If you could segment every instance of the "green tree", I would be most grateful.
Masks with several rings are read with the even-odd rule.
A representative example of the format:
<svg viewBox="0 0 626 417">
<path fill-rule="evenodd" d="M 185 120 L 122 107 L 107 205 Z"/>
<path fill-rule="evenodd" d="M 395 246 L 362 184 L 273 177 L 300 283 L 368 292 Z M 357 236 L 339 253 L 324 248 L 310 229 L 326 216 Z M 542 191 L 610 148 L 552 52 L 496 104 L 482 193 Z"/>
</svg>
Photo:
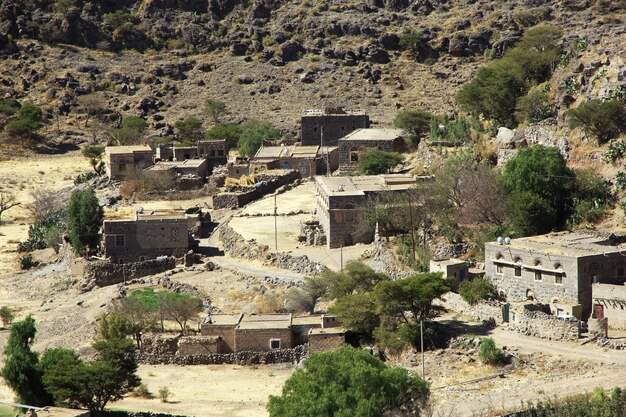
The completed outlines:
<svg viewBox="0 0 626 417">
<path fill-rule="evenodd" d="M 179 120 L 174 124 L 175 131 L 177 136 L 181 141 L 188 142 L 194 142 L 198 141 L 202 138 L 204 134 L 202 126 L 202 122 L 198 119 L 192 116 Z"/>
<path fill-rule="evenodd" d="M 623 100 L 614 99 L 609 101 L 591 100 L 578 106 L 578 107 L 567 111 L 570 118 L 570 125 L 573 127 L 581 127 L 587 132 L 596 136 L 600 143 L 608 141 L 626 129 L 626 112 L 624 108 Z"/>
<path fill-rule="evenodd" d="M 475 305 L 480 301 L 493 299 L 495 292 L 495 288 L 489 278 L 485 277 L 482 277 L 469 280 L 466 280 L 461 283 L 459 287 L 459 293 L 464 300 L 471 305 Z"/>
<path fill-rule="evenodd" d="M 382 273 L 377 272 L 362 262 L 357 260 L 352 260 L 347 262 L 342 272 L 326 270 L 317 276 L 320 282 L 320 286 L 325 289 L 325 293 L 321 296 L 327 296 L 331 299 L 335 299 L 340 298 L 346 295 L 369 292 L 379 283 L 383 281 L 390 280 L 388 276 Z"/>
<path fill-rule="evenodd" d="M 34 133 L 42 127 L 42 117 L 43 113 L 40 107 L 33 104 L 25 104 L 18 110 L 18 117 L 14 120 L 7 124 L 6 128 L 9 133 L 18 137 L 31 139 Z"/>
<path fill-rule="evenodd" d="M 2 320 L 3 325 L 6 326 L 12 325 L 11 324 L 14 318 L 14 314 L 12 309 L 8 306 L 4 306 L 0 308 L 0 320 Z"/>
<path fill-rule="evenodd" d="M 97 175 L 103 175 L 105 171 L 106 167 L 105 163 L 102 159 L 105 151 L 105 146 L 93 145 L 86 145 L 81 148 L 82 155 L 88 159 L 94 171 Z"/>
<path fill-rule="evenodd" d="M 497 347 L 493 339 L 491 338 L 485 338 L 482 342 L 478 353 L 479 357 L 483 363 L 490 365 L 501 365 L 505 363 L 506 359 L 503 351 Z"/>
<path fill-rule="evenodd" d="M 280 139 L 281 135 L 280 131 L 269 122 L 259 121 L 252 121 L 245 124 L 239 140 L 238 142 L 239 152 L 241 156 L 253 156 L 261 146 L 264 140 L 275 140 Z"/>
<path fill-rule="evenodd" d="M 519 98 L 517 102 L 515 114 L 516 120 L 520 123 L 527 121 L 533 123 L 537 123 L 555 115 L 555 106 L 550 100 L 549 95 L 547 92 L 540 90 L 535 91 L 531 91 L 525 96 Z"/>
<path fill-rule="evenodd" d="M 502 179 L 509 196 L 508 212 L 510 219 L 517 230 L 524 234 L 544 233 L 562 226 L 566 219 L 572 189 L 574 182 L 574 174 L 566 165 L 565 161 L 556 148 L 540 146 L 535 146 L 528 148 L 521 149 L 516 156 L 509 161 L 505 167 Z"/>
<path fill-rule="evenodd" d="M 164 291 L 156 293 L 159 307 L 159 310 L 163 312 L 163 317 L 166 319 L 175 321 L 180 327 L 182 333 L 185 333 L 187 329 L 187 322 L 193 319 L 197 319 L 198 315 L 202 312 L 203 306 L 202 300 L 199 299 L 188 294 L 174 292 Z"/>
<path fill-rule="evenodd" d="M 370 293 L 357 293 L 344 296 L 338 299 L 329 309 L 330 314 L 335 314 L 344 327 L 366 337 L 370 337 L 375 328 L 379 326 L 380 322 L 380 318 L 377 312 L 377 306 Z"/>
<path fill-rule="evenodd" d="M 206 132 L 205 137 L 208 141 L 209 140 L 225 139 L 227 148 L 230 149 L 237 148 L 239 139 L 240 139 L 243 130 L 241 126 L 236 124 L 217 124 L 211 128 Z"/>
<path fill-rule="evenodd" d="M 270 417 L 380 417 L 387 411 L 397 410 L 403 405 L 417 413 L 429 396 L 429 384 L 415 376 L 410 376 L 405 368 L 389 367 L 366 351 L 349 347 L 343 347 L 333 352 L 312 354 L 305 362 L 303 369 L 299 369 L 286 381 L 280 396 L 270 396 L 268 407 Z"/>
<path fill-rule="evenodd" d="M 125 322 L 126 330 L 135 340 L 138 349 L 141 348 L 141 336 L 144 331 L 155 328 L 157 324 L 158 319 L 161 318 L 161 327 L 163 331 L 164 316 L 160 313 L 158 303 L 155 296 L 151 295 L 135 294 L 140 291 L 134 291 L 129 297 L 123 298 L 115 308 L 115 314 L 121 317 Z M 108 329 L 103 334 L 103 336 L 112 330 Z M 154 293 L 152 289 L 142 290 L 145 291 L 151 290 Z"/>
<path fill-rule="evenodd" d="M 572 193 L 572 213 L 570 218 L 570 222 L 575 225 L 584 222 L 595 222 L 600 221 L 614 197 L 611 188 L 611 182 L 607 180 L 593 168 L 576 170 L 575 174 L 576 177 L 574 189 Z"/>
<path fill-rule="evenodd" d="M 422 50 L 424 46 L 424 39 L 420 35 L 410 31 L 407 31 L 401 35 L 399 41 L 399 45 L 403 50 L 408 51 L 412 58 L 417 60 L 421 58 Z"/>
<path fill-rule="evenodd" d="M 215 125 L 219 125 L 221 116 L 227 111 L 227 106 L 225 102 L 211 98 L 207 98 L 205 102 L 205 109 L 206 113 L 210 116 L 214 124 Z"/>
<path fill-rule="evenodd" d="M 148 124 L 143 118 L 136 116 L 128 116 L 123 119 L 121 127 L 113 131 L 112 136 L 118 145 L 128 145 L 137 143 L 146 131 Z"/>
<path fill-rule="evenodd" d="M 405 130 L 409 135 L 408 144 L 414 148 L 418 146 L 422 138 L 429 132 L 432 119 L 433 119 L 434 115 L 428 112 L 420 111 L 402 111 L 394 119 L 393 123 L 395 127 Z"/>
<path fill-rule="evenodd" d="M 404 160 L 399 153 L 387 152 L 374 148 L 362 152 L 359 157 L 359 168 L 364 174 L 373 175 L 387 173 L 394 167 Z"/>
<path fill-rule="evenodd" d="M 98 337 L 102 340 L 123 339 L 127 336 L 134 335 L 132 327 L 127 318 L 119 314 L 113 313 L 108 314 L 102 313 L 99 318 L 98 333 Z"/>
<path fill-rule="evenodd" d="M 104 341 L 98 342 L 95 346 L 99 353 L 99 359 L 93 362 L 85 363 L 79 360 L 71 360 L 68 356 L 47 368 L 43 377 L 46 388 L 54 397 L 57 404 L 66 404 L 73 407 L 78 406 L 88 408 L 93 415 L 99 415 L 109 402 L 122 399 L 125 395 L 141 384 L 136 374 L 137 365 L 134 358 L 132 341 L 127 340 Z"/>
<path fill-rule="evenodd" d="M 76 253 L 87 253 L 96 249 L 99 243 L 100 239 L 99 231 L 103 221 L 104 213 L 92 188 L 88 188 L 81 190 L 77 190 L 73 192 L 67 208 L 67 220 L 68 224 L 70 241 Z"/>
<path fill-rule="evenodd" d="M 36 334 L 35 320 L 29 315 L 25 320 L 14 323 L 11 327 L 11 331 L 4 351 L 5 357 L 5 364 L 2 370 L 2 376 L 7 384 L 15 393 L 19 403 L 35 406 L 44 406 L 50 404 L 50 399 L 43 385 L 41 372 L 39 368 L 39 361 L 38 354 L 30 349 Z"/>
</svg>

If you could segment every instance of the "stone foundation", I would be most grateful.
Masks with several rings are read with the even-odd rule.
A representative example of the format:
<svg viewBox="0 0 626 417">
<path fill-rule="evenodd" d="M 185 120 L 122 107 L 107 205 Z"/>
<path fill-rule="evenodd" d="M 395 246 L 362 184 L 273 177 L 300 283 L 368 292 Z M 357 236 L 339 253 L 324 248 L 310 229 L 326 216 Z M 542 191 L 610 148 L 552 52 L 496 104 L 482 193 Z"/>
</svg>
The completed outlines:
<svg viewBox="0 0 626 417">
<path fill-rule="evenodd" d="M 176 259 L 172 257 L 163 257 L 165 258 L 154 259 L 141 262 L 137 262 L 122 264 L 117 264 L 107 261 L 99 261 L 87 263 L 84 269 L 83 278 L 84 283 L 80 290 L 87 291 L 91 289 L 95 286 L 102 287 L 125 282 L 130 280 L 160 273 L 176 268 Z"/>
<path fill-rule="evenodd" d="M 135 356 L 139 363 L 153 365 L 165 365 L 169 364 L 180 365 L 206 365 L 229 364 L 247 365 L 256 364 L 291 363 L 300 363 L 308 354 L 307 346 L 303 345 L 290 349 L 285 349 L 262 352 L 242 352 L 227 354 L 205 354 L 183 355 L 161 354 L 150 354 L 140 353 Z"/>
</svg>

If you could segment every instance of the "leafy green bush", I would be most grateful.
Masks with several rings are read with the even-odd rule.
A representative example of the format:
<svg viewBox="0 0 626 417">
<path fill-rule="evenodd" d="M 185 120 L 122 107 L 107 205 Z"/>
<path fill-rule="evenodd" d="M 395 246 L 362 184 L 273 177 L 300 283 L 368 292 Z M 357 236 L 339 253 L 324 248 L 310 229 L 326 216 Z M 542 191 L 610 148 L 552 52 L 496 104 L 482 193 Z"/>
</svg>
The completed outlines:
<svg viewBox="0 0 626 417">
<path fill-rule="evenodd" d="M 474 113 L 481 114 L 505 126 L 514 127 L 516 122 L 514 116 L 517 100 L 527 94 L 531 85 L 546 81 L 550 76 L 555 64 L 561 57 L 561 50 L 559 43 L 562 31 L 558 28 L 546 25 L 540 25 L 527 31 L 521 41 L 513 48 L 508 51 L 503 58 L 494 61 L 488 65 L 479 69 L 474 79 L 462 88 L 457 95 L 457 100 L 464 110 Z"/>
<path fill-rule="evenodd" d="M 623 140 L 614 140 L 609 142 L 607 147 L 605 151 L 603 152 L 602 157 L 603 161 L 609 163 L 615 164 L 617 160 L 623 158 L 626 152 L 626 141 L 622 139 Z"/>
<path fill-rule="evenodd" d="M 497 347 L 493 339 L 491 338 L 485 338 L 482 342 L 479 349 L 478 355 L 482 362 L 489 365 L 505 365 L 506 358 L 503 351 Z"/>
<path fill-rule="evenodd" d="M 374 148 L 362 152 L 359 156 L 359 168 L 364 174 L 373 175 L 381 174 L 389 172 L 390 170 L 401 162 L 403 158 L 399 153 L 387 152 Z"/>
<path fill-rule="evenodd" d="M 242 127 L 243 130 L 238 141 L 238 145 L 241 156 L 253 156 L 260 147 L 261 147 L 263 140 L 276 140 L 281 137 L 281 133 L 275 126 L 268 122 L 260 121 L 252 121 L 245 123 Z"/>
<path fill-rule="evenodd" d="M 9 326 L 12 322 L 14 318 L 14 314 L 12 309 L 8 306 L 4 306 L 0 308 L 0 319 L 1 319 L 4 326 Z"/>
<path fill-rule="evenodd" d="M 34 132 L 35 132 L 42 127 L 42 117 L 43 113 L 40 107 L 33 104 L 24 104 L 18 111 L 18 115 L 17 119 L 13 120 L 6 126 L 6 130 L 13 135 L 24 138 L 26 137 L 31 138 Z"/>
<path fill-rule="evenodd" d="M 423 48 L 424 48 L 424 39 L 420 35 L 410 31 L 407 31 L 400 36 L 399 42 L 399 46 L 404 50 L 409 52 L 414 59 L 419 59 Z"/>
<path fill-rule="evenodd" d="M 113 137 L 119 145 L 128 145 L 137 143 L 149 125 L 143 118 L 136 116 L 128 116 L 123 119 L 121 127 L 114 130 Z"/>
<path fill-rule="evenodd" d="M 32 254 L 27 254 L 25 255 L 24 255 L 19 258 L 19 262 L 21 269 L 26 270 L 30 269 L 38 265 L 38 262 L 33 258 Z"/>
<path fill-rule="evenodd" d="M 449 120 L 445 117 L 433 117 L 430 126 L 430 141 L 440 141 L 447 142 L 458 145 L 461 145 L 467 142 L 470 137 L 470 125 L 466 118 L 460 117 L 454 120 Z"/>
<path fill-rule="evenodd" d="M 98 178 L 99 176 L 100 175 L 95 172 L 87 172 L 89 173 L 78 174 L 76 178 L 74 180 L 74 184 L 77 185 L 85 183 L 95 178 Z"/>
<path fill-rule="evenodd" d="M 549 94 L 545 91 L 531 91 L 525 96 L 519 98 L 517 102 L 515 115 L 518 122 L 528 121 L 532 123 L 537 123 L 555 115 L 555 107 L 549 98 Z"/>
<path fill-rule="evenodd" d="M 494 286 L 490 279 L 486 277 L 481 277 L 468 280 L 466 280 L 461 283 L 459 287 L 459 293 L 464 300 L 471 305 L 475 305 L 482 300 L 489 300 L 493 299 L 496 291 Z"/>
<path fill-rule="evenodd" d="M 27 240 L 18 244 L 18 252 L 30 252 L 36 250 L 52 247 L 56 249 L 56 245 L 60 243 L 62 234 L 66 231 L 66 222 L 65 209 L 60 210 L 48 213 L 39 221 L 29 226 L 28 236 Z"/>
<path fill-rule="evenodd" d="M 178 120 L 174 125 L 177 137 L 182 141 L 190 141 L 194 142 L 199 140 L 203 137 L 204 133 L 202 127 L 202 122 L 198 119 L 191 116 L 184 119 Z"/>
<path fill-rule="evenodd" d="M 418 146 L 421 140 L 429 131 L 434 115 L 428 112 L 420 111 L 404 111 L 397 114 L 393 122 L 394 126 L 398 128 L 403 129 L 409 134 L 408 145 L 414 148 Z"/>
<path fill-rule="evenodd" d="M 123 26 L 127 24 L 136 24 L 140 21 L 136 16 L 126 11 L 122 10 L 118 10 L 104 15 L 104 20 L 114 28 L 118 28 Z"/>
<path fill-rule="evenodd" d="M 587 132 L 596 136 L 601 143 L 605 142 L 614 137 L 626 128 L 626 114 L 623 101 L 614 99 L 609 101 L 591 100 L 580 105 L 576 108 L 568 111 L 570 118 L 570 123 L 572 127 L 581 127 Z"/>
<path fill-rule="evenodd" d="M 572 202 L 573 210 L 569 220 L 571 224 L 592 223 L 599 221 L 603 217 L 606 212 L 607 208 L 612 201 L 613 197 L 611 190 L 611 183 L 594 170 L 590 169 L 575 170 L 576 178 L 574 188 L 572 194 Z M 626 175 L 624 179 L 626 182 Z"/>
<path fill-rule="evenodd" d="M 209 129 L 205 135 L 206 140 L 211 140 L 224 139 L 226 142 L 227 149 L 237 148 L 239 139 L 240 139 L 243 130 L 241 126 L 236 124 L 218 124 Z"/>
<path fill-rule="evenodd" d="M 20 105 L 18 101 L 14 99 L 4 99 L 0 100 L 0 114 L 3 114 L 7 116 L 11 116 L 18 112 Z"/>
</svg>

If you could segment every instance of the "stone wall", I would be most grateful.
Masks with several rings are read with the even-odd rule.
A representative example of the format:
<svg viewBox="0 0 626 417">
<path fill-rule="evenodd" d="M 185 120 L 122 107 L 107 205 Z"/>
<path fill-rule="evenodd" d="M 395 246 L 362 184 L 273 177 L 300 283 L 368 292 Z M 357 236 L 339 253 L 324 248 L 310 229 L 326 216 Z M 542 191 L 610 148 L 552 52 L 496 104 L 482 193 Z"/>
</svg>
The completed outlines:
<svg viewBox="0 0 626 417">
<path fill-rule="evenodd" d="M 90 262 L 85 265 L 83 276 L 84 283 L 80 290 L 87 291 L 91 289 L 95 286 L 102 287 L 120 283 L 145 276 L 157 274 L 172 269 L 176 267 L 176 259 L 172 257 L 163 257 L 165 258 L 154 259 L 141 262 L 137 262 L 122 264 L 115 264 L 108 261 L 102 261 Z"/>
<path fill-rule="evenodd" d="M 296 170 L 290 170 L 281 174 L 271 173 L 263 173 L 255 175 L 259 185 L 254 187 L 237 187 L 227 192 L 217 194 L 212 197 L 213 209 L 232 209 L 242 207 L 251 202 L 259 199 L 266 195 L 278 190 L 278 189 L 301 179 L 301 173 Z"/>
<path fill-rule="evenodd" d="M 290 327 L 286 327 L 281 329 L 271 328 L 266 329 L 260 328 L 244 329 L 246 328 L 238 328 L 235 332 L 235 345 L 237 351 L 257 351 L 261 352 L 266 351 L 271 351 L 270 344 L 270 340 L 280 340 L 280 348 L 285 349 L 289 349 L 293 347 L 292 340 L 292 331 Z"/>
<path fill-rule="evenodd" d="M 556 317 L 539 310 L 537 305 L 510 305 L 509 323 L 505 323 L 503 319 L 502 306 L 495 303 L 480 302 L 476 305 L 472 306 L 465 302 L 460 295 L 451 292 L 445 294 L 442 301 L 436 302 L 450 310 L 464 314 L 477 321 L 494 320 L 496 324 L 505 326 L 509 329 L 526 335 L 550 340 L 569 341 L 577 341 L 580 335 L 578 319 Z"/>
<path fill-rule="evenodd" d="M 316 352 L 325 352 L 335 350 L 339 348 L 345 344 L 345 334 L 340 334 L 337 333 L 333 334 L 319 334 L 309 335 L 309 352 L 313 353 Z"/>
<path fill-rule="evenodd" d="M 178 350 L 175 354 L 185 356 L 190 355 L 213 354 L 221 353 L 220 344 L 221 346 L 221 337 L 189 336 L 185 337 L 181 337 L 178 344 Z"/>
<path fill-rule="evenodd" d="M 264 352 L 242 352 L 226 354 L 212 354 L 190 355 L 160 355 L 139 353 L 136 357 L 139 363 L 153 365 L 163 364 L 186 365 L 238 364 L 240 365 L 259 364 L 286 363 L 300 363 L 308 354 L 307 346 L 303 345 L 290 349 L 283 349 Z"/>
<path fill-rule="evenodd" d="M 260 244 L 254 240 L 246 240 L 238 233 L 228 225 L 220 226 L 219 237 L 222 242 L 224 247 L 224 251 L 234 257 L 242 258 L 252 260 L 261 260 L 268 265 L 272 265 L 278 268 L 285 269 L 300 273 L 308 274 L 322 271 L 327 268 L 322 264 L 318 262 L 312 261 L 305 255 L 299 256 L 293 256 L 287 253 L 282 252 L 278 253 L 271 253 L 269 246 Z"/>
<path fill-rule="evenodd" d="M 165 334 L 151 334 L 142 336 L 142 341 L 141 354 L 152 355 L 174 355 L 185 356 L 190 355 L 213 354 L 220 353 L 221 338 L 217 337 L 195 336 L 188 336 Z"/>
</svg>

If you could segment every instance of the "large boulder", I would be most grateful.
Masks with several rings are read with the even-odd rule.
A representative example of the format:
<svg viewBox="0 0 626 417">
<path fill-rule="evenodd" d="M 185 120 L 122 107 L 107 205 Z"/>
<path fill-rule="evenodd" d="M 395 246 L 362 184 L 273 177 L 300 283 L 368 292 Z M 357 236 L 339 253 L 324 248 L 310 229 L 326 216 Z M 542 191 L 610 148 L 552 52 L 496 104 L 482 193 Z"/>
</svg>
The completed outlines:
<svg viewBox="0 0 626 417">
<path fill-rule="evenodd" d="M 514 137 L 515 139 L 515 130 L 512 130 L 505 127 L 500 127 L 497 134 L 496 139 L 496 143 L 499 148 L 508 149 L 512 149 L 516 147 Z"/>
</svg>

